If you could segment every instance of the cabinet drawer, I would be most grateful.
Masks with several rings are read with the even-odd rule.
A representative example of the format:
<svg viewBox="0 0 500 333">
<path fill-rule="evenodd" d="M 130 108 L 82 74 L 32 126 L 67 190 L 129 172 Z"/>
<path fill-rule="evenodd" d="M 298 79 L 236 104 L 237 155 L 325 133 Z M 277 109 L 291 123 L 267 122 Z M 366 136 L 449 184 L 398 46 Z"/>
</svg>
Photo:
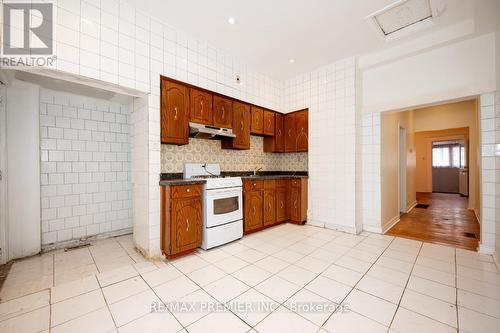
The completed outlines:
<svg viewBox="0 0 500 333">
<path fill-rule="evenodd" d="M 274 180 L 265 180 L 264 183 L 264 188 L 267 189 L 275 189 L 276 185 L 276 181 Z"/>
<path fill-rule="evenodd" d="M 244 190 L 246 191 L 259 190 L 263 188 L 263 181 L 261 180 L 248 180 L 244 182 Z"/>
<path fill-rule="evenodd" d="M 301 179 L 292 179 L 291 182 L 292 187 L 300 187 L 301 185 Z"/>
<path fill-rule="evenodd" d="M 171 191 L 171 198 L 185 198 L 192 197 L 201 196 L 202 192 L 202 186 L 200 185 L 181 185 L 177 186 L 172 186 Z"/>
<path fill-rule="evenodd" d="M 281 187 L 287 187 L 289 185 L 289 181 L 291 180 L 288 179 L 279 179 L 275 182 L 277 182 L 276 185 L 278 188 Z"/>
</svg>

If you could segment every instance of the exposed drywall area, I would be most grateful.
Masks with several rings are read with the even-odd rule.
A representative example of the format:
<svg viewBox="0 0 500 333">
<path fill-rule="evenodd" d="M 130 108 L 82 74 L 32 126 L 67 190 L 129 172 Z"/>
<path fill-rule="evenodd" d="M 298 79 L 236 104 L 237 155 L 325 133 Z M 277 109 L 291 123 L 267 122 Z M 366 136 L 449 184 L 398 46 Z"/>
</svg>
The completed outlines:
<svg viewBox="0 0 500 333">
<path fill-rule="evenodd" d="M 395 223 L 399 220 L 400 210 L 399 201 L 399 195 L 400 187 L 398 174 L 400 165 L 399 152 L 399 132 L 400 128 L 406 128 L 406 209 L 412 208 L 416 200 L 415 181 L 415 151 L 414 128 L 413 111 L 406 112 L 390 113 L 383 113 L 381 119 L 381 211 L 382 232 L 386 231 Z"/>
<path fill-rule="evenodd" d="M 41 244 L 40 215 L 40 165 L 39 142 L 39 86 L 20 81 L 14 80 L 8 84 L 6 97 L 7 139 L 7 210 L 7 233 L 9 257 L 10 260 L 39 253 Z"/>
<path fill-rule="evenodd" d="M 497 60 L 495 56 L 495 33 L 490 33 L 473 38 L 442 46 L 424 50 L 406 55 L 388 63 L 383 63 L 362 70 L 361 75 L 363 96 L 361 100 L 363 112 L 376 112 L 406 109 L 418 106 L 480 94 L 484 92 L 494 91 L 496 86 L 496 74 L 494 70 Z"/>
</svg>

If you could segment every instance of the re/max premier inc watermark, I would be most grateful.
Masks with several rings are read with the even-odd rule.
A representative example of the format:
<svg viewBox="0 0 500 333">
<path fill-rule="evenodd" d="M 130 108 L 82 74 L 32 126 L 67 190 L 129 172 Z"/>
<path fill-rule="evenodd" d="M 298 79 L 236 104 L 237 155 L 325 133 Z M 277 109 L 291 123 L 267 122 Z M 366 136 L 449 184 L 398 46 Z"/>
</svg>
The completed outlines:
<svg viewBox="0 0 500 333">
<path fill-rule="evenodd" d="M 2 13 L 1 53 L 0 60 L 0 67 L 18 67 L 22 66 L 35 67 L 52 67 L 55 65 L 54 44 L 55 10 L 56 6 L 52 2 L 22 1 L 8 1 L 4 0 L 1 5 Z"/>
</svg>

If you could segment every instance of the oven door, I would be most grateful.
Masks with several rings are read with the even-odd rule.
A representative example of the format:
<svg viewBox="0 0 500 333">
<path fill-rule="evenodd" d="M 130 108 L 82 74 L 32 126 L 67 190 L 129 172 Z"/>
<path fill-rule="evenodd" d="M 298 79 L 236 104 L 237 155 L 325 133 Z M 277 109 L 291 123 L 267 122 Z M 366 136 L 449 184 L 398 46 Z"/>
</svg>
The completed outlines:
<svg viewBox="0 0 500 333">
<path fill-rule="evenodd" d="M 205 213 L 204 216 L 204 225 L 208 228 L 240 220 L 243 218 L 242 201 L 242 190 L 241 186 L 236 188 L 217 189 L 211 190 L 206 190 L 204 206 Z"/>
</svg>

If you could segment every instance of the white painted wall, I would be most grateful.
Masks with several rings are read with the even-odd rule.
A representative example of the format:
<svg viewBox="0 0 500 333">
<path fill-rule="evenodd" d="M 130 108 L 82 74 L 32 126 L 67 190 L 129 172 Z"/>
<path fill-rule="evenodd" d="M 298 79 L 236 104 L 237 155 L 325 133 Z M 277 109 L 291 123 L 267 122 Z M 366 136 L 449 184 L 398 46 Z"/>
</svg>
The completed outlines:
<svg viewBox="0 0 500 333">
<path fill-rule="evenodd" d="M 9 260 L 36 254 L 40 251 L 41 241 L 40 208 L 40 165 L 39 142 L 39 86 L 15 80 L 8 84 L 6 105 L 7 119 L 7 198 L 8 202 L 7 221 L 7 228 L 9 252 Z"/>
<path fill-rule="evenodd" d="M 361 100 L 363 112 L 377 112 L 406 109 L 423 105 L 476 95 L 496 90 L 495 53 L 495 34 L 492 33 L 430 49 L 426 49 L 401 56 L 389 62 L 382 63 L 363 69 L 361 73 L 363 96 Z"/>
</svg>

